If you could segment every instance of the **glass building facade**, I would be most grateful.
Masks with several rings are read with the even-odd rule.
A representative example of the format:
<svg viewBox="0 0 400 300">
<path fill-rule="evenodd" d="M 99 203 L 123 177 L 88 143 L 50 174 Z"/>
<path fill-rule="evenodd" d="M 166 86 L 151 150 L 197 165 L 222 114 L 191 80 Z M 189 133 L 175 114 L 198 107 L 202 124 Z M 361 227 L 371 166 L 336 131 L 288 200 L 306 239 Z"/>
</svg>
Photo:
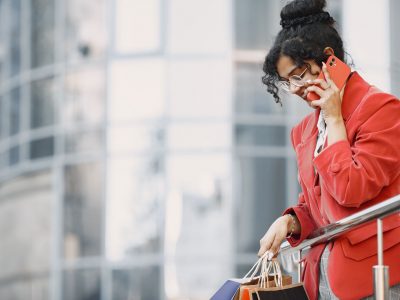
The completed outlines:
<svg viewBox="0 0 400 300">
<path fill-rule="evenodd" d="M 276 104 L 261 83 L 263 60 L 279 28 L 280 1 L 246 0 L 0 0 L 0 267 L 0 299 L 57 299 L 73 300 L 100 299 L 104 300 L 207 299 L 227 277 L 243 276 L 256 259 L 260 239 L 268 227 L 287 205 L 296 203 L 298 191 L 296 162 L 289 139 L 290 128 L 311 110 L 295 98 L 286 97 L 282 107 Z M 392 51 L 388 57 L 389 64 L 378 71 L 387 75 L 387 87 L 399 77 L 399 55 Z M 351 17 L 344 15 L 342 1 L 328 1 L 331 11 L 351 37 Z M 386 29 L 391 34 L 384 45 L 397 49 L 398 40 L 393 19 Z M 387 5 L 383 18 L 393 13 L 397 1 L 373 1 L 376 6 Z M 363 63 L 366 71 L 377 69 Z M 372 33 L 374 39 L 380 37 L 381 31 Z M 394 93 L 399 88 L 392 83 Z"/>
</svg>

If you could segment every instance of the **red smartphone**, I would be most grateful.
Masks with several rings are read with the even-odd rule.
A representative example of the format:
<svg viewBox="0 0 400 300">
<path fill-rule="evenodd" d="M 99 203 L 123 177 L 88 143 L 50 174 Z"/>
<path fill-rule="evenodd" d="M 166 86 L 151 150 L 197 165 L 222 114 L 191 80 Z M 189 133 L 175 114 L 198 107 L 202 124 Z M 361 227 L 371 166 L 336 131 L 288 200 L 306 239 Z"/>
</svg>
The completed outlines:
<svg viewBox="0 0 400 300">
<path fill-rule="evenodd" d="M 330 76 L 331 80 L 335 83 L 337 87 L 341 90 L 346 82 L 347 79 L 351 72 L 351 70 L 349 66 L 339 59 L 333 55 L 330 55 L 326 63 L 327 70 Z M 314 92 L 309 92 L 307 95 L 307 100 L 310 101 L 319 100 L 320 96 Z M 324 75 L 322 69 L 317 79 L 325 79 Z"/>
</svg>

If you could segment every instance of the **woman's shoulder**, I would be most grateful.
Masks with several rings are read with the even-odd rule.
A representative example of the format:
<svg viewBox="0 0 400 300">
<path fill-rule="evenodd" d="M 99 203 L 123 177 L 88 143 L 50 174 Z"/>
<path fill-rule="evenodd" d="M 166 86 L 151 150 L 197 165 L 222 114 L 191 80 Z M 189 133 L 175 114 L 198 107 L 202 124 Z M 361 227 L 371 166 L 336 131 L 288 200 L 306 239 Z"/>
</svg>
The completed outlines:
<svg viewBox="0 0 400 300">
<path fill-rule="evenodd" d="M 391 117 L 399 118 L 400 110 L 400 100 L 395 96 L 391 94 L 382 91 L 378 88 L 374 86 L 370 86 L 367 92 L 364 96 L 357 110 L 357 119 L 362 123 L 366 121 L 376 114 L 383 115 L 381 114 L 387 115 L 390 120 Z"/>
</svg>

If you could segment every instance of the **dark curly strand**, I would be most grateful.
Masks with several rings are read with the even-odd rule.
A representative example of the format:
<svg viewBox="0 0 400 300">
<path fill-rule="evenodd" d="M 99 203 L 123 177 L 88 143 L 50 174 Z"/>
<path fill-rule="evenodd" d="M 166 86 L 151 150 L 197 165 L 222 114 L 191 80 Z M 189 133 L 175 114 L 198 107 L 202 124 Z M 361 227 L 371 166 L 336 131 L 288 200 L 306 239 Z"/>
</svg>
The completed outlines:
<svg viewBox="0 0 400 300">
<path fill-rule="evenodd" d="M 277 82 L 280 78 L 276 66 L 279 59 L 282 55 L 292 58 L 296 65 L 300 67 L 305 64 L 305 60 L 313 60 L 321 67 L 323 62 L 329 57 L 324 54 L 324 49 L 329 46 L 334 50 L 335 56 L 344 61 L 344 52 L 342 40 L 334 26 L 335 21 L 324 9 L 326 5 L 326 0 L 295 0 L 286 5 L 281 12 L 281 21 L 282 29 L 278 34 L 273 45 L 265 59 L 263 67 L 265 74 L 262 78 L 262 82 L 267 86 L 267 91 L 272 94 L 276 102 L 282 104 L 278 92 Z"/>
</svg>

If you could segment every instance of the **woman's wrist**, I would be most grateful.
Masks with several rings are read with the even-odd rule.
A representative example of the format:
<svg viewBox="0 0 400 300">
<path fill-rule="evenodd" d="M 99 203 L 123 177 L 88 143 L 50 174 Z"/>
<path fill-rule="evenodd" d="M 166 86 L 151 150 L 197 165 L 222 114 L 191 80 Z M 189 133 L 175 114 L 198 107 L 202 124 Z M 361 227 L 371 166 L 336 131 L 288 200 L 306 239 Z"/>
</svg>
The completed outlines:
<svg viewBox="0 0 400 300">
<path fill-rule="evenodd" d="M 296 227 L 296 223 L 295 218 L 292 214 L 286 214 L 285 216 L 287 219 L 287 233 L 286 237 L 289 238 L 294 234 L 295 234 Z"/>
</svg>

